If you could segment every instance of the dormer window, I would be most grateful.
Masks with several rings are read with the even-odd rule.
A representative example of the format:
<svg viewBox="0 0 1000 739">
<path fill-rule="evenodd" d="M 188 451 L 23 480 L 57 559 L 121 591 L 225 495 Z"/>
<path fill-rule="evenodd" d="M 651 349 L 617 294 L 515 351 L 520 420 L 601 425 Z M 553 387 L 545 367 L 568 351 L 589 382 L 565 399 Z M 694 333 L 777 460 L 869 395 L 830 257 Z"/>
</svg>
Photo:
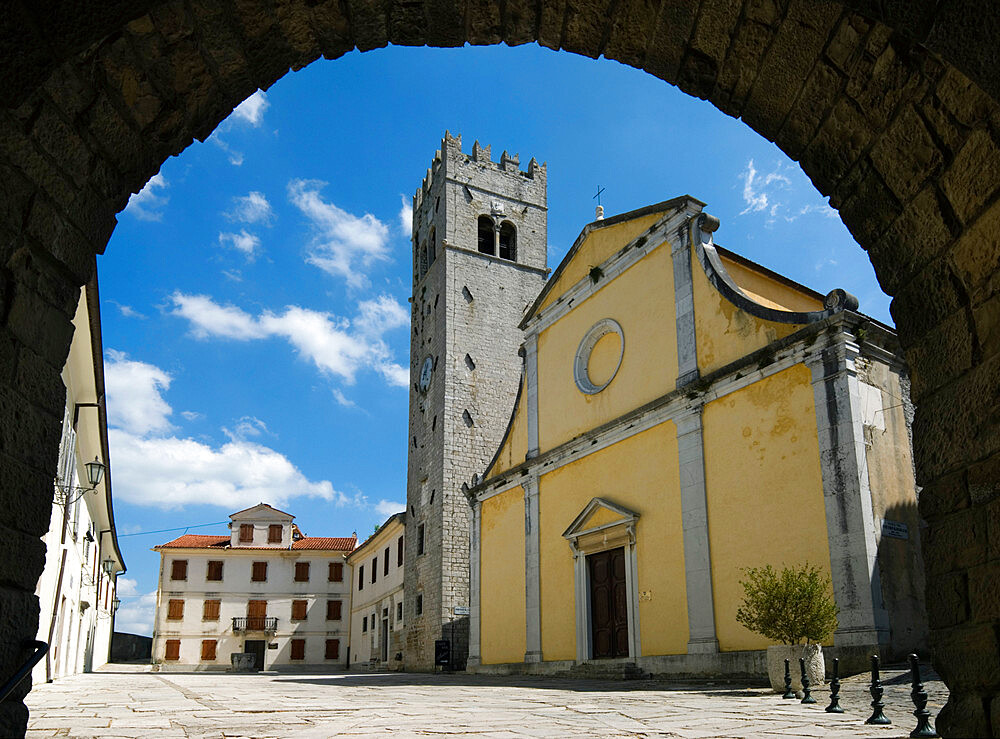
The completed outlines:
<svg viewBox="0 0 1000 739">
<path fill-rule="evenodd" d="M 268 544 L 281 543 L 283 534 L 283 528 L 281 524 L 271 524 L 268 528 Z"/>
<path fill-rule="evenodd" d="M 513 261 L 516 259 L 516 230 L 512 223 L 505 221 L 500 225 L 499 240 L 499 257 L 505 259 Z"/>
<path fill-rule="evenodd" d="M 495 242 L 494 225 L 491 218 L 485 215 L 478 218 L 478 252 L 495 256 Z"/>
<path fill-rule="evenodd" d="M 244 543 L 253 543 L 254 524 L 240 524 L 239 533 L 239 542 Z"/>
</svg>

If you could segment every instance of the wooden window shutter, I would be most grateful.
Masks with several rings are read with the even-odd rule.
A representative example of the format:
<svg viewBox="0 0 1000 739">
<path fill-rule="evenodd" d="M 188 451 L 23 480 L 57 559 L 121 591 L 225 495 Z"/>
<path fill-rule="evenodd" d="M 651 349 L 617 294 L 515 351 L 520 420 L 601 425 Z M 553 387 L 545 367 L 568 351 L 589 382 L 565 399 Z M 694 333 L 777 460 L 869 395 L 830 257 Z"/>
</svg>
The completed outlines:
<svg viewBox="0 0 1000 739">
<path fill-rule="evenodd" d="M 278 524 L 271 524 L 268 529 L 268 543 L 280 543 L 282 540 L 282 525 Z"/>
<path fill-rule="evenodd" d="M 327 600 L 327 620 L 341 620 L 342 616 L 342 602 L 339 600 Z"/>
<path fill-rule="evenodd" d="M 329 568 L 328 581 L 333 582 L 343 582 L 343 563 L 337 562 L 329 563 Z"/>
<path fill-rule="evenodd" d="M 249 600 L 247 608 L 247 618 L 266 618 L 267 601 L 265 600 Z"/>
<path fill-rule="evenodd" d="M 307 600 L 292 600 L 292 611 L 291 620 L 305 620 L 307 617 Z"/>
<path fill-rule="evenodd" d="M 204 600 L 203 607 L 203 621 L 215 621 L 219 620 L 220 612 L 220 600 L 214 599 Z"/>
<path fill-rule="evenodd" d="M 267 581 L 267 561 L 257 561 L 252 563 L 252 581 L 257 582 Z"/>
<path fill-rule="evenodd" d="M 207 569 L 206 580 L 211 581 L 223 581 L 223 561 L 209 561 L 207 564 Z"/>
<path fill-rule="evenodd" d="M 179 620 L 183 619 L 184 603 L 184 599 L 170 599 L 168 602 L 167 620 Z"/>
<path fill-rule="evenodd" d="M 240 524 L 239 535 L 239 541 L 244 543 L 253 541 L 254 525 L 252 524 Z"/>
<path fill-rule="evenodd" d="M 171 580 L 185 581 L 187 578 L 187 560 L 173 560 L 171 567 Z"/>
<path fill-rule="evenodd" d="M 306 582 L 309 580 L 310 568 L 310 562 L 295 562 L 294 579 L 297 582 Z"/>
<path fill-rule="evenodd" d="M 303 660 L 305 656 L 305 639 L 291 639 L 291 651 L 290 658 L 293 660 Z"/>
<path fill-rule="evenodd" d="M 214 661 L 216 658 L 216 654 L 217 640 L 213 639 L 202 640 L 201 647 L 201 657 L 202 661 Z"/>
<path fill-rule="evenodd" d="M 180 644 L 180 639 L 167 639 L 165 645 L 165 660 L 179 660 Z"/>
<path fill-rule="evenodd" d="M 403 565 L 404 543 L 404 539 L 401 535 L 397 541 L 397 566 L 402 567 Z"/>
<path fill-rule="evenodd" d="M 340 643 L 340 639 L 327 639 L 326 642 L 325 658 L 329 660 L 334 660 L 339 659 Z"/>
</svg>

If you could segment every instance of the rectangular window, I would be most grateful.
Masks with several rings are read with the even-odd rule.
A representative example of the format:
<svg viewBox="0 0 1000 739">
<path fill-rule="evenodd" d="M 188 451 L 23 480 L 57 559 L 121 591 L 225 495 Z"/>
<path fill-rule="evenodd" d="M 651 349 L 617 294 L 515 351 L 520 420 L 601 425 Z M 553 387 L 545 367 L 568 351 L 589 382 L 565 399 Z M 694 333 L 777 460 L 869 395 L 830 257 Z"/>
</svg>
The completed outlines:
<svg viewBox="0 0 1000 739">
<path fill-rule="evenodd" d="M 305 656 L 305 639 L 291 639 L 291 649 L 290 660 L 304 660 Z"/>
<path fill-rule="evenodd" d="M 368 623 L 367 616 L 363 616 L 362 627 L 362 631 L 363 633 L 367 632 L 368 628 Z"/>
<path fill-rule="evenodd" d="M 335 660 L 339 659 L 340 645 L 340 639 L 326 639 L 325 659 L 330 660 Z"/>
<path fill-rule="evenodd" d="M 298 621 L 306 620 L 307 616 L 307 600 L 293 600 L 292 603 L 291 620 Z"/>
<path fill-rule="evenodd" d="M 184 603 L 184 599 L 171 599 L 168 601 L 167 620 L 183 620 Z"/>
<path fill-rule="evenodd" d="M 267 580 L 267 561 L 256 561 L 252 563 L 252 575 L 251 580 L 255 582 L 262 582 Z"/>
<path fill-rule="evenodd" d="M 273 524 L 268 526 L 268 543 L 281 543 L 282 540 L 283 528 L 281 524 Z"/>
<path fill-rule="evenodd" d="M 208 599 L 203 602 L 203 621 L 218 621 L 220 616 L 220 607 L 221 601 L 217 599 Z"/>
<path fill-rule="evenodd" d="M 389 572 L 390 562 L 389 556 L 390 554 L 390 550 L 387 546 L 384 551 L 383 574 L 384 576 L 388 576 Z"/>
<path fill-rule="evenodd" d="M 358 589 L 359 591 L 363 590 L 364 582 L 364 565 L 359 566 L 359 570 Z"/>
<path fill-rule="evenodd" d="M 417 555 L 424 555 L 424 524 L 419 524 L 417 532 Z"/>
<path fill-rule="evenodd" d="M 239 542 L 248 543 L 253 542 L 254 524 L 240 524 L 239 535 Z"/>
<path fill-rule="evenodd" d="M 374 585 L 377 579 L 378 561 L 377 556 L 372 559 L 371 570 L 371 581 Z"/>
<path fill-rule="evenodd" d="M 397 622 L 401 622 L 403 618 L 403 602 L 398 602 L 396 610 L 396 618 Z"/>
<path fill-rule="evenodd" d="M 165 643 L 165 659 L 173 661 L 179 660 L 180 644 L 180 639 L 168 639 Z"/>
<path fill-rule="evenodd" d="M 171 566 L 171 580 L 178 581 L 186 581 L 187 577 L 187 567 L 188 561 L 186 560 L 173 560 Z"/>
<path fill-rule="evenodd" d="M 342 602 L 339 600 L 327 600 L 327 620 L 334 620 L 339 621 L 342 617 Z"/>
<path fill-rule="evenodd" d="M 297 582 L 308 582 L 310 573 L 310 562 L 295 562 L 294 579 Z"/>
<path fill-rule="evenodd" d="M 329 564 L 328 581 L 331 582 L 343 582 L 343 563 L 339 562 L 334 562 Z"/>
<path fill-rule="evenodd" d="M 416 599 L 416 606 L 415 611 L 417 616 L 420 616 L 422 614 L 423 606 L 423 602 L 422 594 L 417 594 Z"/>
<path fill-rule="evenodd" d="M 247 608 L 247 617 L 250 619 L 261 619 L 266 618 L 267 602 L 266 600 L 249 600 Z"/>
<path fill-rule="evenodd" d="M 208 561 L 207 566 L 206 581 L 223 581 L 223 561 Z"/>
<path fill-rule="evenodd" d="M 217 640 L 213 639 L 207 639 L 201 641 L 201 661 L 212 661 L 216 660 L 216 656 Z"/>
<path fill-rule="evenodd" d="M 403 567 L 404 545 L 404 537 L 400 536 L 397 541 L 397 567 Z"/>
</svg>

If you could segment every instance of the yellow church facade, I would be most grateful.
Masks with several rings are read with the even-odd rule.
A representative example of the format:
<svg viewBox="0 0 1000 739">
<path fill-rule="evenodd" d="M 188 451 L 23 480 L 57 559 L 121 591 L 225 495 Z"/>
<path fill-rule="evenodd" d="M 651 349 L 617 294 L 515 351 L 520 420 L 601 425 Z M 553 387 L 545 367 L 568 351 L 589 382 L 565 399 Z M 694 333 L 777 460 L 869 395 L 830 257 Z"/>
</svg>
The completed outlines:
<svg viewBox="0 0 1000 739">
<path fill-rule="evenodd" d="M 633 662 L 648 672 L 682 674 L 759 674 L 767 641 L 736 623 L 743 567 L 812 564 L 830 575 L 841 616 L 830 646 L 847 659 L 871 651 L 904 653 L 925 644 L 916 492 L 909 445 L 907 374 L 892 330 L 857 312 L 857 300 L 840 289 L 823 296 L 713 244 L 719 221 L 703 212 L 704 204 L 687 196 L 588 224 L 524 317 L 523 378 L 511 420 L 495 458 L 467 492 L 472 508 L 469 669 L 554 671 L 605 658 Z"/>
</svg>

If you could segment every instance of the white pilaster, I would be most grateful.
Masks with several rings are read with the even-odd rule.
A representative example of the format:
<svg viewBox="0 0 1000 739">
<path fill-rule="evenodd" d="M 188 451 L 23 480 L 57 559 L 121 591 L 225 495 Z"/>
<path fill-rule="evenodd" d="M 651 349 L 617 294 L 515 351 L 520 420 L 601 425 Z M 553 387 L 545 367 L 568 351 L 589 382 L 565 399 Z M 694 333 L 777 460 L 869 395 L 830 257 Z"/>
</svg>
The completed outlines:
<svg viewBox="0 0 1000 739">
<path fill-rule="evenodd" d="M 682 511 L 683 538 L 686 573 L 686 587 L 689 629 L 688 653 L 715 653 L 719 651 L 715 628 L 710 549 L 708 533 L 707 507 L 701 410 L 699 406 L 676 418 Z"/>
<path fill-rule="evenodd" d="M 691 243 L 690 228 L 681 229 L 679 237 L 673 244 L 672 253 L 677 345 L 678 371 L 676 386 L 680 387 L 697 378 L 699 374 L 697 362 L 695 320 L 694 311 Z"/>
<path fill-rule="evenodd" d="M 481 530 L 481 502 L 477 501 L 472 505 L 472 520 L 470 528 L 470 556 L 469 589 L 470 603 L 469 634 L 469 650 L 467 664 L 470 668 L 481 665 L 480 638 L 480 552 Z"/>
<path fill-rule="evenodd" d="M 540 543 L 538 522 L 539 518 L 539 485 L 536 477 L 531 477 L 523 483 L 525 519 L 525 607 L 526 641 L 525 663 L 540 662 L 542 658 L 540 626 L 540 574 L 539 551 Z"/>
<path fill-rule="evenodd" d="M 867 464 L 860 390 L 855 361 L 859 354 L 859 348 L 850 334 L 841 333 L 825 348 L 805 360 L 812 373 L 823 487 L 831 562 L 831 572 L 835 598 L 840 610 L 834 641 L 837 646 L 868 646 L 889 643 L 888 616 L 883 603 L 877 559 L 877 542 Z"/>
<path fill-rule="evenodd" d="M 525 378 L 528 446 L 526 457 L 531 458 L 538 456 L 539 452 L 538 407 L 538 383 L 537 354 L 538 338 L 537 333 L 529 333 L 525 339 Z"/>
</svg>

